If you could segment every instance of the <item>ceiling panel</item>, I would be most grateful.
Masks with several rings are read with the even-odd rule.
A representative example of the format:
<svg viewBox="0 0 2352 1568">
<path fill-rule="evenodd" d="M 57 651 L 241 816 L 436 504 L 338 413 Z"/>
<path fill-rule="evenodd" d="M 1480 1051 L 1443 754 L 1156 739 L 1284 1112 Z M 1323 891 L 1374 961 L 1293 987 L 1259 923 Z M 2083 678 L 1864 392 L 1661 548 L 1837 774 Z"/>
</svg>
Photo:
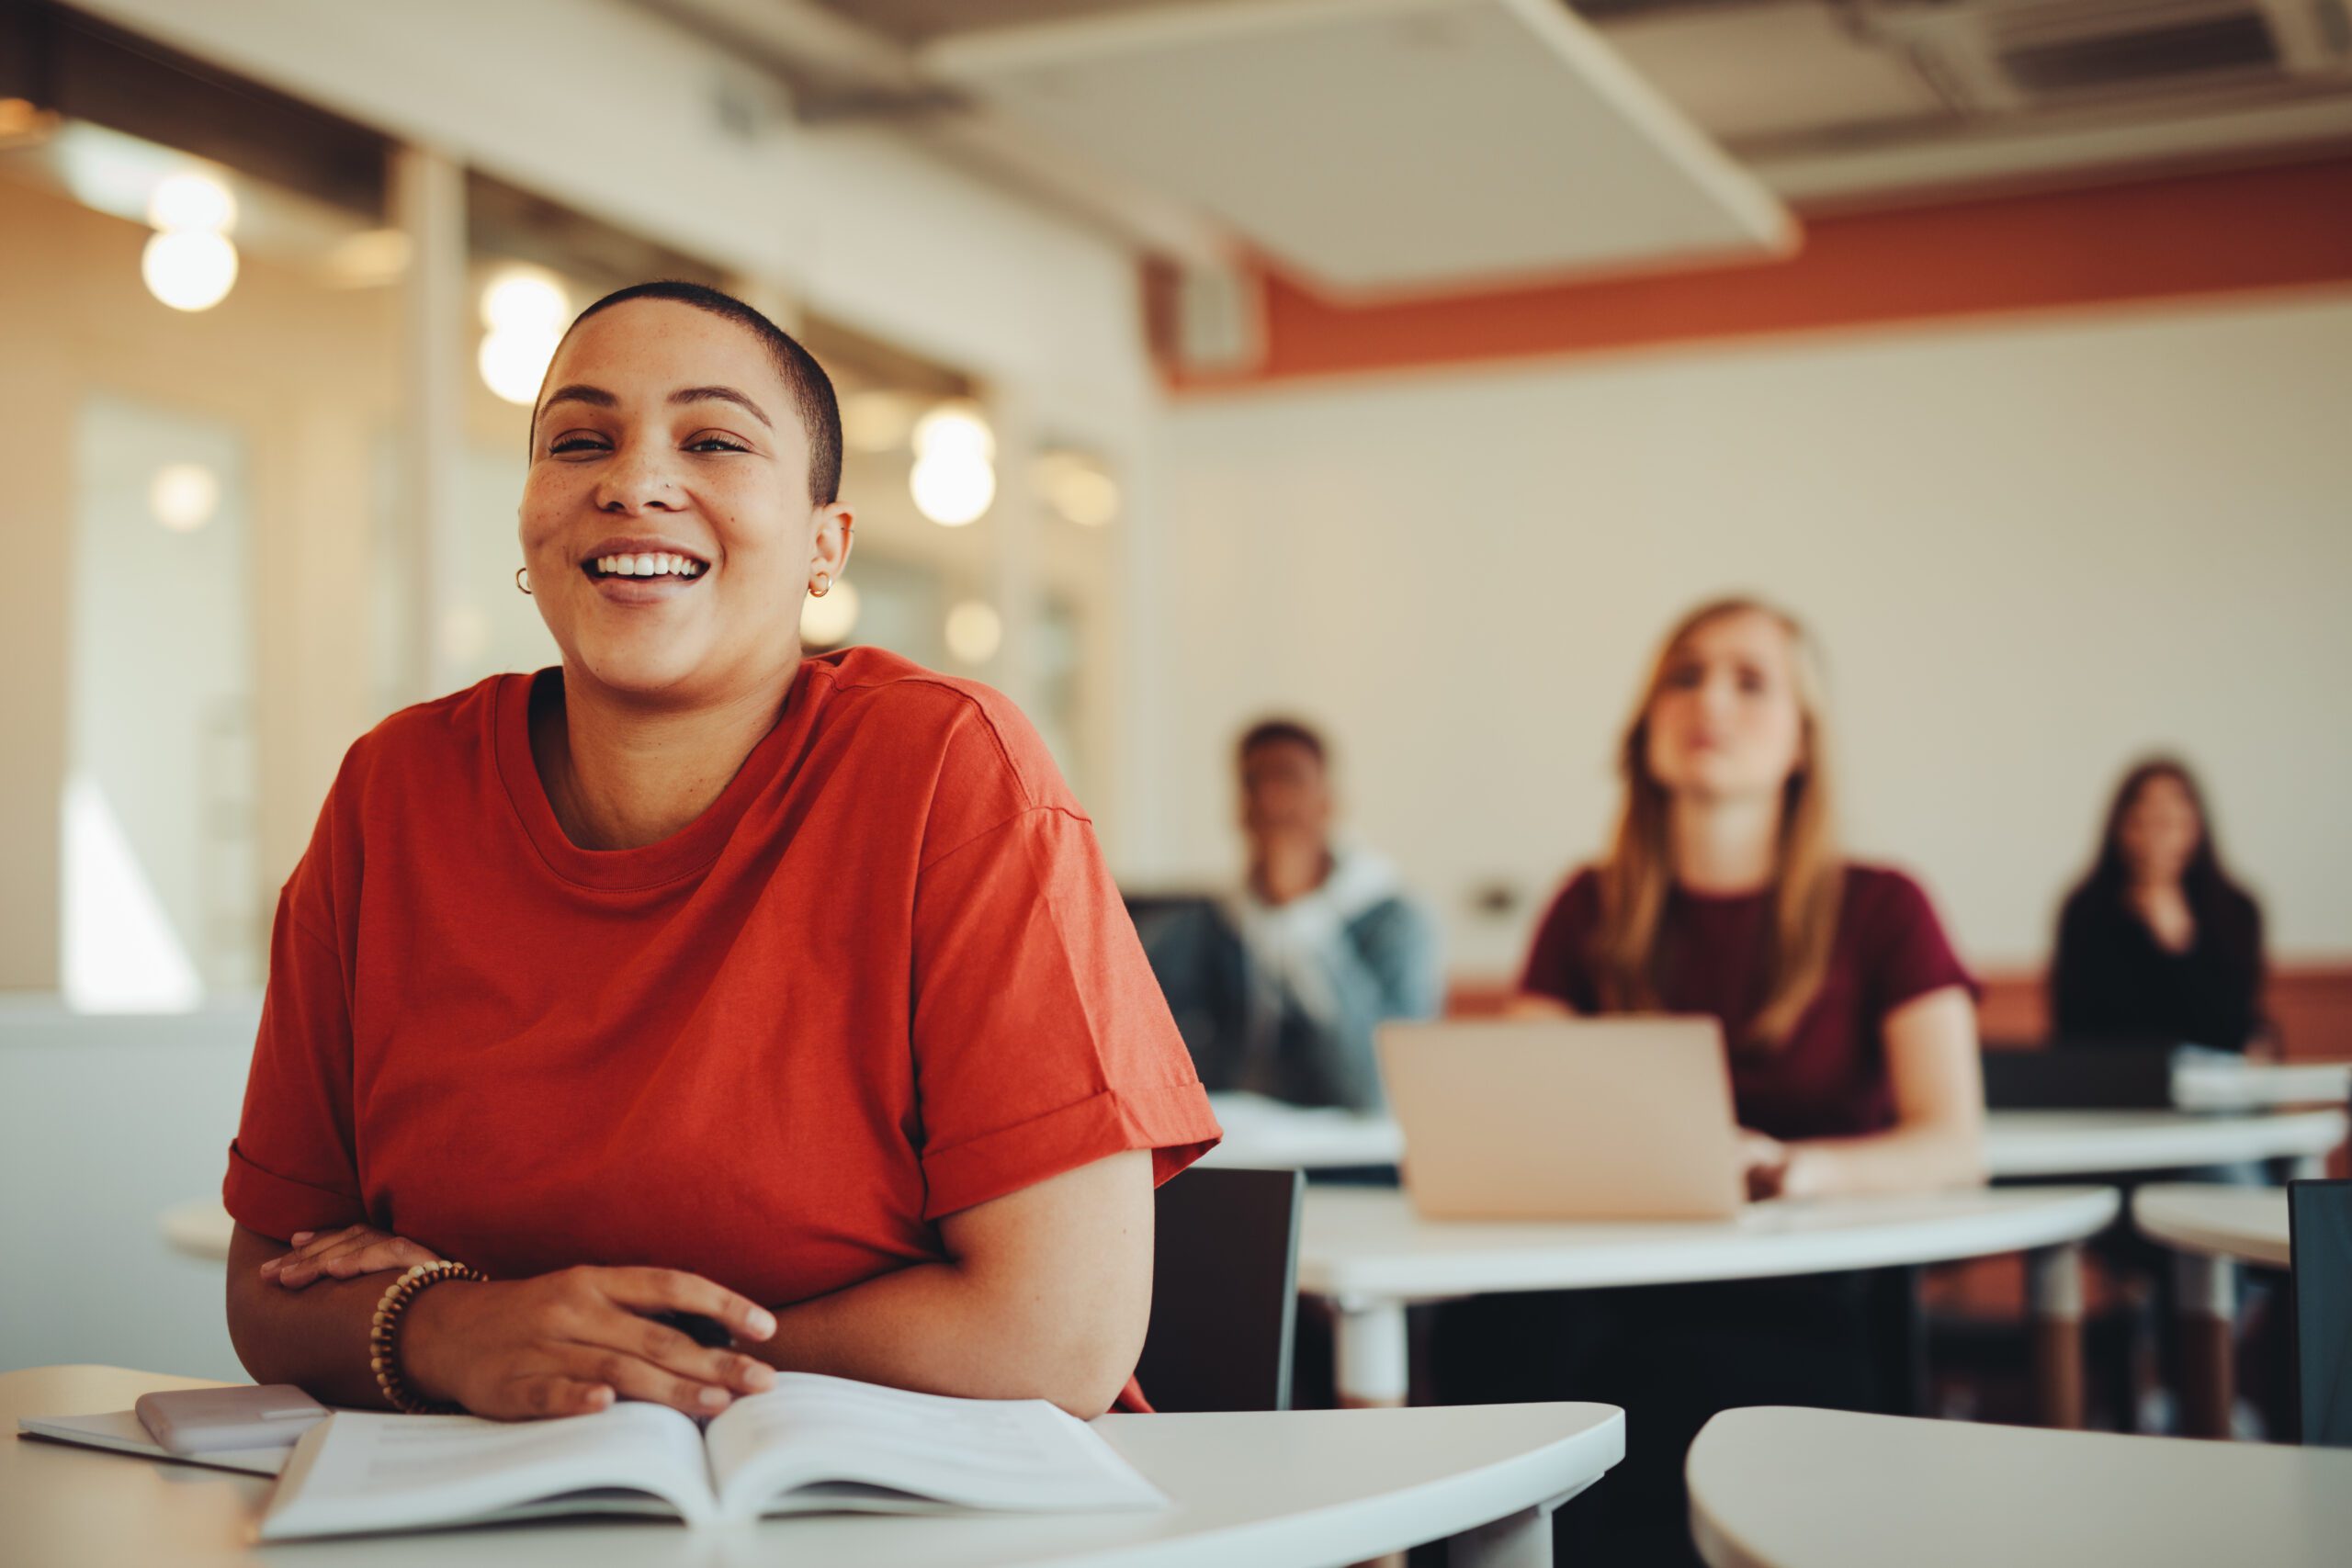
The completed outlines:
<svg viewBox="0 0 2352 1568">
<path fill-rule="evenodd" d="M 948 37 L 922 51 L 923 66 L 1102 167 L 1195 204 L 1304 276 L 1334 291 L 1385 292 L 1571 271 L 1632 269 L 1707 255 L 1770 254 L 1792 243 L 1793 225 L 1775 198 L 1727 158 L 1555 0 L 1210 0 Z"/>
<path fill-rule="evenodd" d="M 1137 10 L 1203 0 L 820 0 L 826 8 L 873 29 L 909 41 L 928 40 L 949 33 L 988 29 Z M 1262 0 L 1214 0 L 1226 5 L 1254 5 Z"/>
<path fill-rule="evenodd" d="M 1947 122 L 1955 118 L 1922 73 L 1900 52 L 1865 39 L 1818 0 L 1786 0 L 1782 3 L 1669 12 L 1602 23 L 1603 37 L 1621 56 L 1705 131 L 1727 143 L 1849 126 L 1907 122 Z"/>
</svg>

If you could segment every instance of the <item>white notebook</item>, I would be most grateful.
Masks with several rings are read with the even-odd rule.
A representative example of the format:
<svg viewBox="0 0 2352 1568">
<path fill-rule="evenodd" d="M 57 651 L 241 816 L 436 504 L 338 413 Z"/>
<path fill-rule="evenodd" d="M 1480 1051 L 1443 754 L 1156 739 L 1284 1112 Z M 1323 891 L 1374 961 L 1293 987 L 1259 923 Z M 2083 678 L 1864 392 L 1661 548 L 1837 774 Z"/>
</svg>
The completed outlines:
<svg viewBox="0 0 2352 1568">
<path fill-rule="evenodd" d="M 307 1432 L 295 1448 L 258 1532 L 262 1540 L 444 1527 L 574 1513 L 674 1515 L 693 1526 L 797 1512 L 1087 1511 L 1165 1507 L 1170 1501 L 1088 1426 L 1046 1401 L 979 1401 L 918 1393 L 813 1374 L 785 1373 L 770 1392 L 743 1398 L 705 1424 L 658 1404 L 628 1403 L 592 1416 L 510 1425 L 473 1418 L 340 1412 Z"/>
</svg>

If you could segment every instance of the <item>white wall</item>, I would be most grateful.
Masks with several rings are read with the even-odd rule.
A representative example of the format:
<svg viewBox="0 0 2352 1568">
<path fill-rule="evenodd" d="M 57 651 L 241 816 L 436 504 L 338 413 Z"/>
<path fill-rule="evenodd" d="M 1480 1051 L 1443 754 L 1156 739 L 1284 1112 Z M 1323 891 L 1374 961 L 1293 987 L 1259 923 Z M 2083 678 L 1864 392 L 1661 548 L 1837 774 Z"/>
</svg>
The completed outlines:
<svg viewBox="0 0 2352 1568">
<path fill-rule="evenodd" d="M 1157 738 L 1170 785 L 1150 869 L 1171 880 L 1231 864 L 1227 746 L 1252 714 L 1292 707 L 1331 727 L 1360 834 L 1391 852 L 1447 916 L 1458 968 L 1508 971 L 1558 874 L 1599 847 L 1615 802 L 1607 758 L 1655 639 L 1680 609 L 1724 590 L 1757 589 L 1804 615 L 1826 645 L 1853 846 L 1923 872 L 1973 961 L 2038 961 L 2062 887 L 2087 857 L 2104 798 L 2127 760 L 2151 746 L 2178 747 L 2207 771 L 2227 852 L 2267 901 L 2276 951 L 2319 957 L 2352 953 L 2352 298 L 2341 292 L 1792 340 L 1316 385 L 1182 401 L 1164 425 L 1159 584 L 1169 715 Z M 1507 919 L 1474 918 L 1466 889 L 1509 879 L 1531 899 Z"/>
<path fill-rule="evenodd" d="M 219 1195 L 258 1019 L 255 1000 L 220 1004 L 195 1015 L 77 1019 L 42 998 L 0 997 L 0 1370 L 89 1361 L 234 1381 L 243 1377 L 226 1332 L 223 1265 L 175 1254 L 164 1243 L 157 1218 L 168 1206 Z"/>
</svg>

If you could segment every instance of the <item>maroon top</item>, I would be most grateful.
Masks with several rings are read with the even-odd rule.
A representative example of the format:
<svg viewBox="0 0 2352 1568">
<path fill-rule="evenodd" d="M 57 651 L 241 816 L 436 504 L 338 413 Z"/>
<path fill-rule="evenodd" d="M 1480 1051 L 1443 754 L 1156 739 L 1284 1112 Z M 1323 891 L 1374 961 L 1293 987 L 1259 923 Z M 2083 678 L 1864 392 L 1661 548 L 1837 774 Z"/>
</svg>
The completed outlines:
<svg viewBox="0 0 2352 1568">
<path fill-rule="evenodd" d="M 1849 863 L 1830 963 L 1820 989 L 1784 1043 L 1735 1048 L 1731 1055 L 1736 1111 L 1742 1124 L 1781 1139 L 1859 1134 L 1883 1130 L 1895 1120 L 1881 1024 L 1889 1012 L 1921 995 L 1948 986 L 1973 987 L 1921 887 L 1892 869 Z M 1675 887 L 1661 918 L 1657 989 L 1666 1012 L 1713 1015 L 1735 1043 L 1765 999 L 1771 910 L 1769 892 L 1717 897 Z M 1592 950 L 1601 922 L 1599 876 L 1588 867 L 1567 885 L 1540 924 L 1521 980 L 1522 989 L 1558 998 L 1581 1013 L 1600 1012 Z"/>
</svg>

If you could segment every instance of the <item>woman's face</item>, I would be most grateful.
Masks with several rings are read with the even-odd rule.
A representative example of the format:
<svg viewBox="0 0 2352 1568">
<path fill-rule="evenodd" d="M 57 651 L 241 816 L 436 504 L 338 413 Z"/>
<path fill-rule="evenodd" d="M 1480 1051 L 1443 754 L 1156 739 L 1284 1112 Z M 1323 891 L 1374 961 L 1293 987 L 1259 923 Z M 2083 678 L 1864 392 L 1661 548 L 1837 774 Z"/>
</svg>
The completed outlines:
<svg viewBox="0 0 2352 1568">
<path fill-rule="evenodd" d="M 740 324 L 679 301 L 638 299 L 583 321 L 559 349 L 535 416 L 532 457 L 519 513 L 519 535 L 536 604 L 562 651 L 566 671 L 635 697 L 689 705 L 769 678 L 798 658 L 798 618 L 813 572 L 839 573 L 848 550 L 846 509 L 811 506 L 808 487 L 808 445 L 791 396 L 762 340 Z"/>
<path fill-rule="evenodd" d="M 2151 884 L 2177 883 L 2202 839 L 2202 823 L 2193 797 L 2178 780 L 2160 773 L 2144 782 L 2125 812 L 2119 829 L 2119 846 L 2134 881 Z"/>
<path fill-rule="evenodd" d="M 1804 724 L 1790 634 L 1776 618 L 1758 611 L 1740 611 L 1710 619 L 1688 634 L 1670 653 L 1648 713 L 1646 762 L 1653 778 L 1670 794 L 1702 799 L 1731 799 L 1779 793 L 1802 761 Z"/>
</svg>

